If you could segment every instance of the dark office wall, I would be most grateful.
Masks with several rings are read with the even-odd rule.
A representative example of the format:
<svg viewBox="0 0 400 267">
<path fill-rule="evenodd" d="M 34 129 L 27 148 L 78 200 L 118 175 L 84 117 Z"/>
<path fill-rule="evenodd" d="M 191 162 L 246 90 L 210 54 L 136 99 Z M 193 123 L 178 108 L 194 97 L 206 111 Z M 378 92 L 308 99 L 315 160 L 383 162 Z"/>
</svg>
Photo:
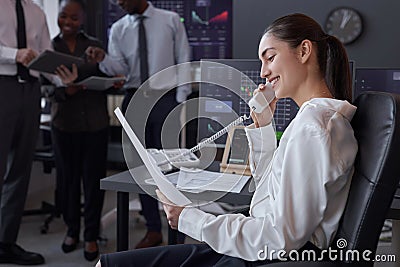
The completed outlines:
<svg viewBox="0 0 400 267">
<path fill-rule="evenodd" d="M 328 14 L 331 10 L 337 7 L 344 6 L 352 7 L 356 9 L 362 14 L 364 22 L 364 31 L 361 37 L 355 42 L 346 46 L 350 59 L 355 60 L 357 67 L 400 67 L 400 1 L 392 0 L 332 0 L 328 1 L 314 0 L 282 0 L 278 1 L 262 0 L 233 0 L 233 54 L 235 58 L 257 58 L 258 43 L 261 35 L 265 28 L 269 24 L 275 19 L 286 14 L 298 12 L 304 13 L 312 17 L 323 25 Z"/>
<path fill-rule="evenodd" d="M 105 26 L 106 28 L 106 22 L 104 18 L 104 13 L 106 2 L 107 0 L 86 0 L 87 9 L 86 11 L 87 17 L 86 15 L 86 20 L 84 26 L 84 30 L 89 34 L 96 37 L 100 40 L 105 40 L 104 31 Z"/>
</svg>

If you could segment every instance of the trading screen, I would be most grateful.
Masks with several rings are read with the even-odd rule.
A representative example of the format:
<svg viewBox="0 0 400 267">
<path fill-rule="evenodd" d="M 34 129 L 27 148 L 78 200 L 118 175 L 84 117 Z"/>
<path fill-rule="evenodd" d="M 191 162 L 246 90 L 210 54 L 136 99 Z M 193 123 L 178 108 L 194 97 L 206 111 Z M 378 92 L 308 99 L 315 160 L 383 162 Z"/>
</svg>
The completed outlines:
<svg viewBox="0 0 400 267">
<path fill-rule="evenodd" d="M 355 80 L 355 85 L 354 96 L 355 98 L 360 94 L 365 91 L 381 91 L 393 93 L 400 93 L 400 69 L 365 68 L 360 68 L 356 70 Z"/>
<path fill-rule="evenodd" d="M 191 48 L 192 60 L 197 61 L 206 58 L 232 58 L 232 0 L 154 0 L 150 2 L 156 7 L 172 11 L 178 13 L 187 30 L 188 40 Z M 112 24 L 117 20 L 126 14 L 117 4 L 112 1 L 108 1 L 105 14 L 107 23 L 106 36 L 108 36 Z"/>
</svg>

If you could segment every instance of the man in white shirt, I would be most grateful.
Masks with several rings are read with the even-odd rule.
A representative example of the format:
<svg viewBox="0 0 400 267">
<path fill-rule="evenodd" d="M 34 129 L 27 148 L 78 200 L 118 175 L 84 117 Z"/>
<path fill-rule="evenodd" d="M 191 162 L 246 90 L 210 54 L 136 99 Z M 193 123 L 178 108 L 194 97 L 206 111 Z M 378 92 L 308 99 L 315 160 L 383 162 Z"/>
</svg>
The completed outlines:
<svg viewBox="0 0 400 267">
<path fill-rule="evenodd" d="M 173 12 L 156 8 L 151 3 L 144 0 L 119 0 L 118 3 L 128 14 L 113 24 L 110 33 L 108 48 L 108 54 L 99 48 L 89 47 L 87 53 L 89 58 L 100 63 L 100 70 L 109 75 L 125 75 L 127 79 L 124 85 L 125 95 L 122 106 L 122 110 L 125 114 L 131 99 L 141 85 L 151 76 L 167 68 L 180 63 L 188 62 L 190 58 L 190 51 L 185 29 L 183 24 L 180 20 L 179 15 Z M 163 148 L 161 144 L 161 128 L 168 114 L 181 102 L 185 101 L 191 90 L 189 86 L 181 86 L 169 91 L 168 85 L 163 88 L 154 88 L 139 92 L 145 94 L 141 98 L 140 104 L 144 106 L 154 104 L 156 99 L 165 93 L 153 108 L 146 122 L 145 139 L 147 148 Z M 162 242 L 161 227 L 161 222 L 158 210 L 158 202 L 153 197 L 142 194 L 140 196 L 142 211 L 147 223 L 147 234 L 135 248 L 143 248 L 158 245 Z M 140 38 L 140 29 L 142 21 L 145 29 L 145 42 L 147 46 L 147 54 L 142 50 Z M 144 67 L 141 58 L 147 59 L 147 66 Z M 180 127 L 178 120 L 176 127 Z"/>
<path fill-rule="evenodd" d="M 16 244 L 18 234 L 25 203 L 30 176 L 33 154 L 39 129 L 40 107 L 40 101 L 41 95 L 37 72 L 29 71 L 25 66 L 41 52 L 47 49 L 51 49 L 51 43 L 45 15 L 41 9 L 30 0 L 0 0 L 0 131 L 0 195 L 1 199 L 0 222 L 0 263 L 11 263 L 25 265 L 44 264 L 44 258 L 39 254 L 26 251 Z"/>
</svg>

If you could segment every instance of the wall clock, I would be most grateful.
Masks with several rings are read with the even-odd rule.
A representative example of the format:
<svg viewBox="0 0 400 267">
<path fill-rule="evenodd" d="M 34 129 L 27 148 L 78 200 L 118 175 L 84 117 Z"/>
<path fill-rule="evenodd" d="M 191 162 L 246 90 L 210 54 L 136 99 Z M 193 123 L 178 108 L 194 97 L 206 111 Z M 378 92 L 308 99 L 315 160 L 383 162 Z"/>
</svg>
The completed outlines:
<svg viewBox="0 0 400 267">
<path fill-rule="evenodd" d="M 336 37 L 344 44 L 349 44 L 357 40 L 360 36 L 363 30 L 363 23 L 361 15 L 358 11 L 352 8 L 346 7 L 340 7 L 331 11 L 328 16 L 325 23 L 325 30 L 327 33 Z"/>
</svg>

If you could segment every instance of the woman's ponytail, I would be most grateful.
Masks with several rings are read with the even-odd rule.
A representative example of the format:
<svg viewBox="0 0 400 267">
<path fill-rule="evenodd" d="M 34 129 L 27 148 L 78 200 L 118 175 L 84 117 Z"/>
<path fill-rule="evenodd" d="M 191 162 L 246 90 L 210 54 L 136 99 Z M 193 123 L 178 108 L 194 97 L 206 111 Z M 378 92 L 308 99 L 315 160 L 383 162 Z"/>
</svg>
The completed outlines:
<svg viewBox="0 0 400 267">
<path fill-rule="evenodd" d="M 336 99 L 352 101 L 350 69 L 347 54 L 345 49 L 343 45 L 335 36 L 327 35 L 326 42 L 327 40 L 327 52 L 325 78 L 329 89 Z"/>
</svg>

